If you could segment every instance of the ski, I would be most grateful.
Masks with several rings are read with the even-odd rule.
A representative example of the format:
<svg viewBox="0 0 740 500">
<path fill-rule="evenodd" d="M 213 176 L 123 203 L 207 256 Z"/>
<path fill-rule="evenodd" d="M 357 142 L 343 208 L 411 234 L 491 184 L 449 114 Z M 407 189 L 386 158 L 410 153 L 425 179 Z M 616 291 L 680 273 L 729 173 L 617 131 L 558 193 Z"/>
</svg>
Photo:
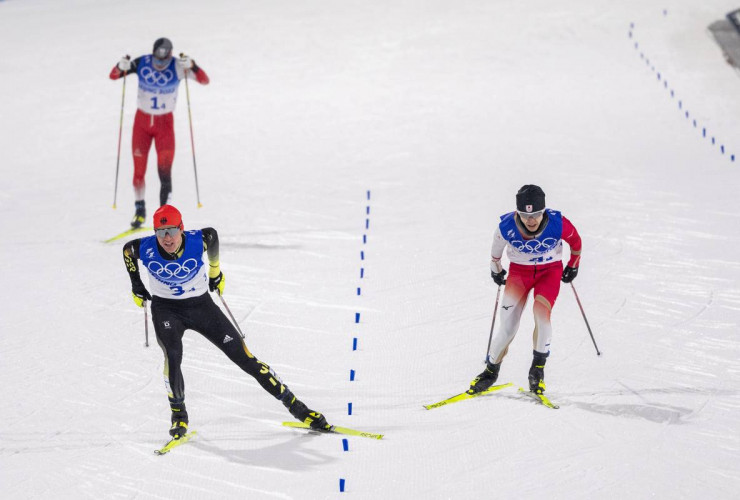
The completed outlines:
<svg viewBox="0 0 740 500">
<path fill-rule="evenodd" d="M 551 401 L 543 394 L 535 393 L 520 387 L 519 392 L 524 394 L 546 407 L 553 409 L 558 409 L 559 405 L 556 404 Z"/>
<path fill-rule="evenodd" d="M 513 385 L 513 383 L 505 383 L 507 384 L 495 385 L 486 390 L 479 393 L 474 394 L 470 394 L 467 392 L 462 393 L 436 403 L 428 405 L 424 405 L 425 409 L 429 410 L 460 401 L 477 397 L 484 395 L 509 387 Z"/>
<path fill-rule="evenodd" d="M 141 226 L 143 227 L 132 228 L 125 231 L 103 241 L 105 243 L 109 243 L 143 231 L 153 231 L 152 227 Z"/>
<path fill-rule="evenodd" d="M 283 422 L 282 425 L 293 428 L 300 428 L 321 433 L 334 433 L 348 435 L 378 439 L 382 439 L 384 435 L 380 434 L 371 433 L 343 427 L 335 426 L 332 425 L 329 429 L 325 430 L 312 429 L 309 424 L 301 422 L 294 422 Z"/>
<path fill-rule="evenodd" d="M 195 431 L 191 431 L 177 439 L 172 439 L 163 447 L 153 451 L 157 455 L 163 455 L 167 453 L 176 447 L 186 443 L 194 436 L 198 433 Z"/>
</svg>

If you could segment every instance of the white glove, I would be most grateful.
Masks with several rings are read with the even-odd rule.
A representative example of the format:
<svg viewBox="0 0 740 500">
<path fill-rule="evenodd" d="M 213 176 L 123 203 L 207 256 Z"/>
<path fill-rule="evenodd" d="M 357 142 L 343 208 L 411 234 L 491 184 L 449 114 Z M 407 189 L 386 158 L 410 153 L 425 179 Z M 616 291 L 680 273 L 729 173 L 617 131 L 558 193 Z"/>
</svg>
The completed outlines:
<svg viewBox="0 0 740 500">
<path fill-rule="evenodd" d="M 189 56 L 185 55 L 181 55 L 181 56 L 177 61 L 177 63 L 182 70 L 191 70 L 193 67 L 193 61 Z"/>
<path fill-rule="evenodd" d="M 124 57 L 118 62 L 117 66 L 120 71 L 125 72 L 130 70 L 131 68 L 131 62 L 129 58 L 128 57 Z"/>
</svg>

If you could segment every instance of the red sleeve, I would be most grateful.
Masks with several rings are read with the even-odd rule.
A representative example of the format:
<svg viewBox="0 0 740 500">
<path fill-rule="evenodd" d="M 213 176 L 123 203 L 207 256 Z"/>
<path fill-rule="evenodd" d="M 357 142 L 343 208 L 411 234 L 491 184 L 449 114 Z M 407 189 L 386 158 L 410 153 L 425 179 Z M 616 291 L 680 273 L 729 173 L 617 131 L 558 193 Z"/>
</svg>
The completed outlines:
<svg viewBox="0 0 740 500">
<path fill-rule="evenodd" d="M 111 71 L 109 77 L 112 80 L 116 80 L 122 77 L 123 76 L 123 72 L 119 69 L 117 64 L 116 64 Z"/>
<path fill-rule="evenodd" d="M 562 234 L 562 239 L 569 244 L 571 256 L 567 265 L 567 266 L 576 268 L 579 266 L 581 253 L 582 243 L 581 237 L 573 224 L 564 216 L 562 218 L 563 225 Z"/>
<path fill-rule="evenodd" d="M 124 76 L 131 74 L 136 73 L 136 69 L 139 61 L 142 57 L 139 57 L 131 61 L 131 69 L 125 72 L 121 71 L 118 67 L 118 64 L 115 65 L 111 71 L 109 77 L 112 80 L 116 80 Z"/>
<path fill-rule="evenodd" d="M 195 76 L 198 83 L 205 85 L 209 84 L 210 80 L 208 76 L 204 70 L 194 63 L 193 72 Z"/>
</svg>

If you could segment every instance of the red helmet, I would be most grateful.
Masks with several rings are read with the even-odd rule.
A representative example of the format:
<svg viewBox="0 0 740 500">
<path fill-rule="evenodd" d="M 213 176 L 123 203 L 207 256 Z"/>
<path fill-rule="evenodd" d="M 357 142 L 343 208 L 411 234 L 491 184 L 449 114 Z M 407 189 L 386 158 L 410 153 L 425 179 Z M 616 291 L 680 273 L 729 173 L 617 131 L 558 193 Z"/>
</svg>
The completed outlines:
<svg viewBox="0 0 740 500">
<path fill-rule="evenodd" d="M 173 206 L 169 205 L 163 205 L 154 212 L 153 221 L 155 229 L 165 226 L 174 226 L 184 230 L 181 213 Z"/>
</svg>

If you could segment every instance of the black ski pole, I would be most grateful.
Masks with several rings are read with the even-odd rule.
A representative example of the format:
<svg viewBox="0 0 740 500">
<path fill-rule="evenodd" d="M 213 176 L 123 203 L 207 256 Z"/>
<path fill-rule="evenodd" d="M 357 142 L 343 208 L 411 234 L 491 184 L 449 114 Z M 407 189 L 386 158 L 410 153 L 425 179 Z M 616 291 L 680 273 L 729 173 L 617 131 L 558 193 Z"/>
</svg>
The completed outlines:
<svg viewBox="0 0 740 500">
<path fill-rule="evenodd" d="M 492 336 L 494 329 L 495 322 L 499 299 L 501 289 L 501 285 L 498 285 L 498 287 L 495 304 L 492 323 L 490 331 L 488 345 L 486 353 L 486 361 L 487 363 L 490 350 L 490 346 L 492 341 Z"/>
<path fill-rule="evenodd" d="M 146 299 L 143 303 L 145 315 L 145 347 L 149 346 L 148 336 L 149 338 L 148 325 L 148 311 L 147 302 Z"/>
<path fill-rule="evenodd" d="M 116 209 L 117 193 L 117 189 L 119 173 L 120 161 L 120 156 L 122 137 L 122 129 L 124 113 L 125 96 L 126 78 L 125 72 L 123 78 L 122 95 L 122 99 L 120 116 L 119 131 L 116 171 L 114 193 L 113 209 Z M 130 59 L 128 55 L 126 57 Z"/>
<path fill-rule="evenodd" d="M 571 281 L 571 287 L 575 296 L 576 300 L 581 312 L 587 328 L 589 334 L 596 350 L 597 355 L 602 355 L 598 348 L 596 343 L 591 329 L 587 319 L 583 308 L 578 295 Z"/>
<path fill-rule="evenodd" d="M 225 308 L 227 311 L 231 319 L 237 330 L 243 339 L 245 339 L 245 335 L 241 330 L 235 318 L 220 293 L 216 292 Z"/>
<path fill-rule="evenodd" d="M 196 192 L 197 202 L 197 207 L 201 208 L 202 206 L 199 195 L 199 190 L 197 172 L 196 159 L 194 145 L 194 138 L 192 120 L 190 100 L 189 95 L 188 74 L 188 70 L 185 70 L 185 82 L 189 121 L 191 141 L 191 146 L 194 170 Z M 185 55 L 181 52 L 180 57 L 182 57 Z"/>
</svg>

